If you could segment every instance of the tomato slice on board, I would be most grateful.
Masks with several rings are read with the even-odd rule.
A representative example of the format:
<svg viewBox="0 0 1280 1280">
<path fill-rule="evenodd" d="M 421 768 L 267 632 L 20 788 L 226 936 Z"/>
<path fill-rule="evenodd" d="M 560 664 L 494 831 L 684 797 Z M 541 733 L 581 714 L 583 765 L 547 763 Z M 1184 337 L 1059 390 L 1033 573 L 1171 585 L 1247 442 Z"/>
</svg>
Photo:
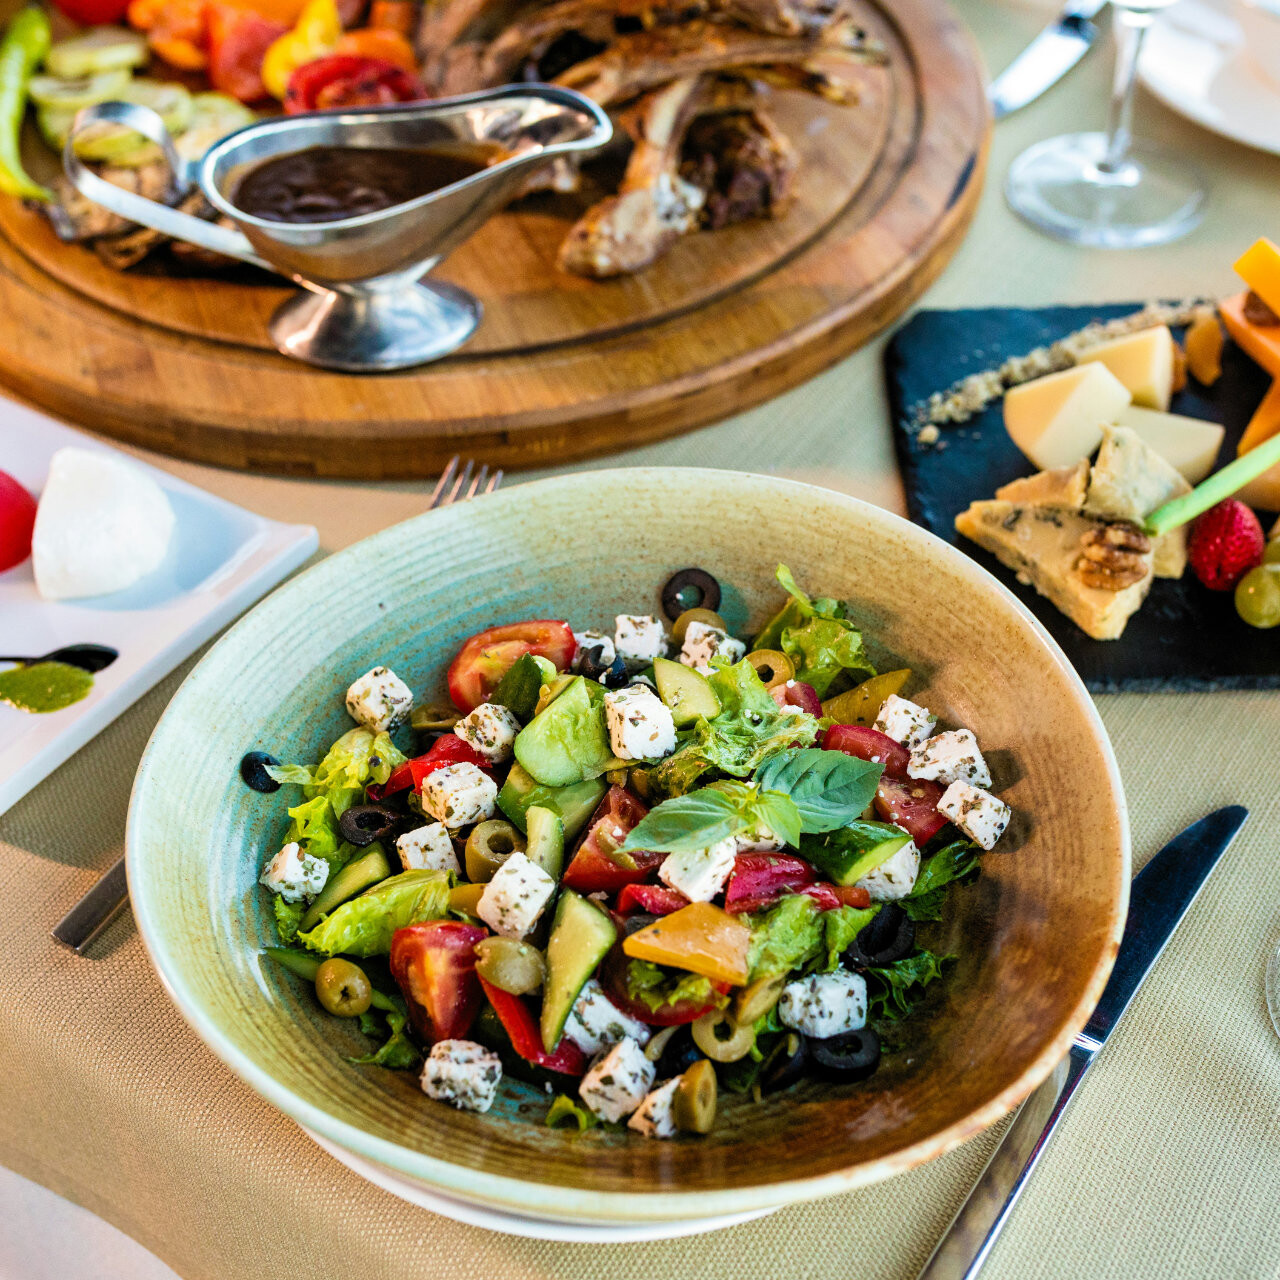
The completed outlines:
<svg viewBox="0 0 1280 1280">
<path fill-rule="evenodd" d="M 543 1048 L 539 1023 L 523 999 L 500 989 L 479 977 L 480 986 L 503 1026 L 515 1052 L 528 1061 L 547 1070 L 578 1076 L 584 1075 L 587 1067 L 586 1056 L 580 1048 L 566 1036 L 562 1038 L 554 1053 L 548 1054 Z"/>
<path fill-rule="evenodd" d="M 297 68 L 289 79 L 284 101 L 284 112 L 291 114 L 322 110 L 374 106 L 422 100 L 430 96 L 419 78 L 385 59 L 346 54 L 334 54 L 316 59 Z"/>
<path fill-rule="evenodd" d="M 0 470 L 0 572 L 24 562 L 31 553 L 32 534 L 37 508 L 36 501 L 23 485 L 6 472 Z"/>
<path fill-rule="evenodd" d="M 662 886 L 632 883 L 624 886 L 618 895 L 617 912 L 624 916 L 637 912 L 644 912 L 655 916 L 668 915 L 688 905 L 689 901 L 683 894 Z"/>
<path fill-rule="evenodd" d="M 563 884 L 585 894 L 601 891 L 611 893 L 619 891 L 625 886 L 646 880 L 667 855 L 661 852 L 641 851 L 616 856 L 633 864 L 628 866 L 606 853 L 600 839 L 611 847 L 621 844 L 627 833 L 638 824 L 648 811 L 646 806 L 624 789 L 616 785 L 610 787 L 591 819 L 563 876 Z"/>
<path fill-rule="evenodd" d="M 448 670 L 448 685 L 451 699 L 456 707 L 465 714 L 484 702 L 517 659 L 527 654 L 544 657 L 553 663 L 559 671 L 567 670 L 577 645 L 568 622 L 547 619 L 526 621 L 492 627 L 478 633 L 466 641 Z"/>
<path fill-rule="evenodd" d="M 936 809 L 945 789 L 939 784 L 929 780 L 890 777 L 886 775 L 880 781 L 874 801 L 876 812 L 885 821 L 898 825 L 909 833 L 918 847 L 923 847 L 949 820 Z"/>
<path fill-rule="evenodd" d="M 833 725 L 827 730 L 822 743 L 824 749 L 840 751 L 883 766 L 885 777 L 906 778 L 910 755 L 906 748 L 885 734 L 870 727 L 858 725 Z"/>
<path fill-rule="evenodd" d="M 269 46 L 289 29 L 286 25 L 252 11 L 229 4 L 208 5 L 209 77 L 214 88 L 249 104 L 269 96 L 260 75 L 264 57 Z"/>
<path fill-rule="evenodd" d="M 407 1002 L 412 1026 L 426 1043 L 465 1036 L 480 1009 L 482 1000 L 480 981 L 475 971 L 475 944 L 488 935 L 487 929 L 457 921 L 437 921 L 403 927 L 393 934 L 389 960 L 391 971 Z"/>
</svg>

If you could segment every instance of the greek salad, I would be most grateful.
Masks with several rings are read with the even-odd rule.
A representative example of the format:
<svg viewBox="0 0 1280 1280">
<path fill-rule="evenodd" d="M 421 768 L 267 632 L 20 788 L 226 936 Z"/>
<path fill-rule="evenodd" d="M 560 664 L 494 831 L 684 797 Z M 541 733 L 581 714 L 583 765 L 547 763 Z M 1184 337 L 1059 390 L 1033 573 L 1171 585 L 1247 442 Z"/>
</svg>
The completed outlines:
<svg viewBox="0 0 1280 1280">
<path fill-rule="evenodd" d="M 280 940 L 264 954 L 311 984 L 325 1011 L 358 1021 L 372 1047 L 355 1061 L 417 1072 L 428 1098 L 487 1112 L 508 1077 L 541 1085 L 552 1097 L 546 1122 L 571 1126 L 621 1125 L 652 1139 L 710 1132 L 721 1090 L 763 1097 L 810 1078 L 845 1085 L 870 1077 L 892 1044 L 892 1025 L 912 1013 L 952 959 L 925 945 L 953 883 L 970 880 L 1011 819 L 972 731 L 940 725 L 933 712 L 906 696 L 911 670 L 877 673 L 842 602 L 807 596 L 779 565 L 785 603 L 748 646 L 719 617 L 720 584 L 701 568 L 680 571 L 661 589 L 662 614 L 619 615 L 608 633 L 547 619 L 496 625 L 468 639 L 448 668 L 448 704 L 418 703 L 413 689 L 386 665 L 361 674 L 345 693 L 354 726 L 314 765 L 286 764 L 254 751 L 240 765 L 246 783 L 265 793 L 288 787 L 288 828 L 261 873 Z"/>
</svg>

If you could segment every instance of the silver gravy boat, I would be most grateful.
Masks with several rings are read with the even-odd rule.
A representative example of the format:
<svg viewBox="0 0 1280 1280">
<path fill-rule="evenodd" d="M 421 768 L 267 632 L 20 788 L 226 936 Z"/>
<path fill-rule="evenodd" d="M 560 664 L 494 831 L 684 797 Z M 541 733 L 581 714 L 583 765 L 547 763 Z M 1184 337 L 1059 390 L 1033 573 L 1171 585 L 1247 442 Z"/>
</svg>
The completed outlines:
<svg viewBox="0 0 1280 1280">
<path fill-rule="evenodd" d="M 213 251 L 285 275 L 305 290 L 282 304 L 270 321 L 270 335 L 281 353 L 318 366 L 353 372 L 385 371 L 419 365 L 453 352 L 472 335 L 481 317 L 480 302 L 453 285 L 420 279 L 514 196 L 531 171 L 558 157 L 595 150 L 610 141 L 613 127 L 600 106 L 574 91 L 538 84 L 505 87 L 454 98 L 397 106 L 285 116 L 256 122 L 218 141 L 195 163 L 182 159 L 159 116 L 148 108 L 118 101 L 81 110 L 64 147 L 63 162 L 68 179 L 90 200 L 127 219 Z M 233 203 L 236 184 L 249 167 L 272 157 L 316 146 L 435 148 L 497 144 L 509 157 L 464 179 L 407 202 L 366 214 L 328 222 L 288 223 L 251 216 Z M 212 206 L 236 224 L 236 229 L 211 223 L 107 183 L 87 168 L 74 153 L 76 137 L 99 121 L 125 125 L 160 145 L 170 168 L 176 197 L 197 185 Z"/>
</svg>

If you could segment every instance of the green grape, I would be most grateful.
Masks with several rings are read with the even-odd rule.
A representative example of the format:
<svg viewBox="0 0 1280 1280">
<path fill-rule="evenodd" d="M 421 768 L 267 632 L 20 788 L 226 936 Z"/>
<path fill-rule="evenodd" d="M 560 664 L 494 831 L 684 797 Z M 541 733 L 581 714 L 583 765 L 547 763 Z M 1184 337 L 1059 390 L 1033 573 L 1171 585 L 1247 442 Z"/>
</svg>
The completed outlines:
<svg viewBox="0 0 1280 1280">
<path fill-rule="evenodd" d="M 1275 564 L 1280 563 L 1280 537 L 1275 537 L 1267 543 L 1264 553 L 1264 563 L 1271 564 Z"/>
<path fill-rule="evenodd" d="M 1274 562 L 1254 568 L 1242 578 L 1235 589 L 1235 603 L 1238 614 L 1249 626 L 1265 629 L 1280 625 L 1280 563 Z"/>
</svg>

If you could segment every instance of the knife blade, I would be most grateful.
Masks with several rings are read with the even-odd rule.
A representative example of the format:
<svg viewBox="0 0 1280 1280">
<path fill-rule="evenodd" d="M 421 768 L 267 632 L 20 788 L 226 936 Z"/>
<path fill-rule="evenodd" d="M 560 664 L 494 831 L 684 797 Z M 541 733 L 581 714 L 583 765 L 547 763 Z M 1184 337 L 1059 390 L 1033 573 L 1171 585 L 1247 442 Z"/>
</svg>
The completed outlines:
<svg viewBox="0 0 1280 1280">
<path fill-rule="evenodd" d="M 1092 20 L 1105 5 L 1106 0 L 1070 0 L 1059 16 L 1030 43 L 988 87 L 988 96 L 995 119 L 999 120 L 1033 101 L 1065 75 L 1089 51 L 1098 31 Z"/>
<path fill-rule="evenodd" d="M 921 1272 L 918 1280 L 973 1280 L 983 1265 L 1086 1072 L 1106 1042 L 1204 884 L 1248 817 L 1243 806 L 1228 806 L 1190 825 L 1150 860 L 1133 882 L 1127 920 L 1113 970 L 1094 1012 L 1064 1060 L 1021 1106 L 957 1215 Z"/>
</svg>

